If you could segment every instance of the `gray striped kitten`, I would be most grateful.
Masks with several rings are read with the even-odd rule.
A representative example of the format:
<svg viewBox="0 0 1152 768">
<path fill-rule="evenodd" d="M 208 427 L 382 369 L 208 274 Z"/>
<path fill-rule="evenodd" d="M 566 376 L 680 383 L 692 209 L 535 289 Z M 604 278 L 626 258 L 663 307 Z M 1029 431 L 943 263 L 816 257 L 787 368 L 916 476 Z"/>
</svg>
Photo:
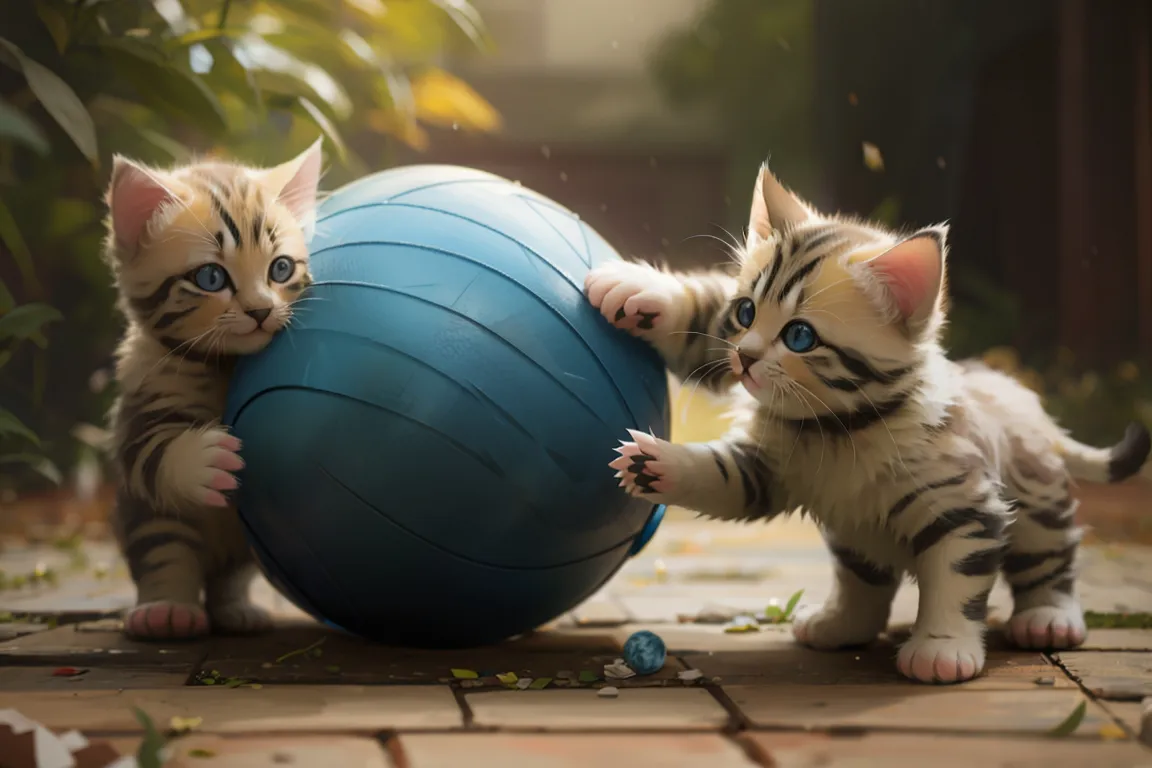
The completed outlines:
<svg viewBox="0 0 1152 768">
<path fill-rule="evenodd" d="M 234 473 L 243 467 L 240 442 L 220 424 L 234 357 L 257 352 L 291 319 L 294 304 L 310 281 L 305 231 L 314 213 L 322 159 L 319 141 L 292 161 L 267 170 L 216 162 L 197 163 L 171 170 L 148 169 L 116 156 L 107 197 L 109 209 L 106 257 L 114 275 L 127 327 L 116 354 L 119 395 L 110 415 L 119 487 L 113 525 L 137 589 L 137 606 L 125 614 L 125 633 L 138 638 L 191 638 L 216 630 L 241 634 L 269 628 L 269 615 L 249 602 L 248 590 L 256 570 L 238 518 L 226 495 L 239 485 Z"/>
<path fill-rule="evenodd" d="M 763 168 L 754 195 L 747 245 L 739 252 L 739 276 L 670 274 L 639 263 L 610 264 L 593 271 L 585 282 L 589 299 L 610 321 L 655 345 L 675 375 L 733 395 L 739 415 L 730 433 L 711 443 L 673 444 L 633 431 L 611 464 L 628 493 L 726 520 L 768 519 L 800 506 L 818 522 L 836 562 L 834 587 L 823 607 L 797 616 L 793 633 L 800 643 L 823 649 L 865 644 L 885 630 L 894 594 L 904 573 L 917 579 L 921 596 L 913 636 L 898 650 L 897 667 L 903 675 L 922 682 L 958 682 L 978 676 L 986 662 L 983 638 L 990 589 L 1001 571 L 1012 589 L 1015 607 L 1006 631 L 1020 648 L 1070 648 L 1082 643 L 1087 632 L 1077 594 L 1076 563 L 1081 530 L 1075 526 L 1071 479 L 1115 482 L 1148 469 L 1149 432 L 1134 424 L 1115 447 L 1100 450 L 1074 441 L 1044 412 L 1039 397 L 1010 378 L 979 365 L 949 362 L 938 341 L 945 318 L 946 230 L 942 225 L 902 236 L 872 224 L 819 214 L 785 188 Z"/>
</svg>

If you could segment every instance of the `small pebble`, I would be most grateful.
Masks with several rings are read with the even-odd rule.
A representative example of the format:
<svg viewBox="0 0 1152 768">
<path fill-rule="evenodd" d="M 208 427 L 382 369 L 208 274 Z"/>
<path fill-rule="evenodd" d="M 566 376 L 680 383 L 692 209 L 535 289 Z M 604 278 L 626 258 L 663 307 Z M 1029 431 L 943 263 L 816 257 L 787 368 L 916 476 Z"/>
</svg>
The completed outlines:
<svg viewBox="0 0 1152 768">
<path fill-rule="evenodd" d="M 661 637 L 650 631 L 642 630 L 632 634 L 626 641 L 624 645 L 624 663 L 638 674 L 645 675 L 654 674 L 664 667 L 666 659 L 666 646 Z"/>
<path fill-rule="evenodd" d="M 598 696 L 601 698 L 616 698 L 619 694 L 619 689 L 612 686 L 606 686 L 598 690 Z"/>
<path fill-rule="evenodd" d="M 604 675 L 606 679 L 614 679 L 619 680 L 631 678 L 637 674 L 634 670 L 627 665 L 622 663 L 615 663 L 617 664 L 605 665 L 604 670 Z"/>
<path fill-rule="evenodd" d="M 696 669 L 682 670 L 678 674 L 678 678 L 683 681 L 694 681 L 699 679 L 704 675 L 701 671 Z"/>
<path fill-rule="evenodd" d="M 1039 677 L 1034 680 L 1035 685 L 1046 686 L 1053 686 L 1055 682 L 1055 678 L 1051 677 Z"/>
<path fill-rule="evenodd" d="M 555 674 L 557 679 L 574 679 L 576 676 L 573 671 L 565 670 L 561 670 Z"/>
<path fill-rule="evenodd" d="M 516 683 L 516 687 L 522 690 L 528 689 L 533 683 L 533 678 L 520 678 Z"/>
</svg>

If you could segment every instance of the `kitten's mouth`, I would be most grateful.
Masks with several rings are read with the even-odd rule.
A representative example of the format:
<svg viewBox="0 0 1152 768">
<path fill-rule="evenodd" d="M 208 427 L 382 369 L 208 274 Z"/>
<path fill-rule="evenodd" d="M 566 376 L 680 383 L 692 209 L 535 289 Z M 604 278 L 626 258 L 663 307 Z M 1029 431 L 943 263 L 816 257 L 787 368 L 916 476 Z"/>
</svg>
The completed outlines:
<svg viewBox="0 0 1152 768">
<path fill-rule="evenodd" d="M 751 392 L 761 389 L 761 385 L 755 380 L 747 370 L 740 372 L 740 382 L 745 388 Z"/>
</svg>

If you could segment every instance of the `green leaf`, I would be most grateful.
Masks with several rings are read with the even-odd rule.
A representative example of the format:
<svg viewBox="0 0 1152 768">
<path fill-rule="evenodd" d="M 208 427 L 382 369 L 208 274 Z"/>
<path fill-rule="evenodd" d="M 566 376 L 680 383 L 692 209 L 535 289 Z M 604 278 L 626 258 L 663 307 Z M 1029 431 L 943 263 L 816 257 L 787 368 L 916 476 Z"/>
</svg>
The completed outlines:
<svg viewBox="0 0 1152 768">
<path fill-rule="evenodd" d="M 183 34 L 193 28 L 193 24 L 189 21 L 181 0 L 152 0 L 153 8 L 175 34 Z"/>
<path fill-rule="evenodd" d="M 212 132 L 221 132 L 227 128 L 225 112 L 218 99 L 200 78 L 174 65 L 162 50 L 148 43 L 128 38 L 101 40 L 101 48 L 113 63 L 117 73 L 134 87 L 141 102 L 154 107 L 162 116 L 171 120 L 190 122 Z"/>
<path fill-rule="evenodd" d="M 190 159 L 191 153 L 189 149 L 178 142 L 163 134 L 148 128 L 139 128 L 138 132 L 142 138 L 170 156 L 172 160 L 178 163 L 185 163 Z"/>
<path fill-rule="evenodd" d="M 0 38 L 0 60 L 23 73 L 29 87 L 49 113 L 69 136 L 86 158 L 94 164 L 98 164 L 98 148 L 95 127 L 91 117 L 84 105 L 71 87 L 50 70 L 27 57 L 19 47 L 4 38 Z"/>
<path fill-rule="evenodd" d="M 0 465 L 9 464 L 21 464 L 27 466 L 57 486 L 62 483 L 62 477 L 57 467 L 50 461 L 41 455 L 28 453 L 0 454 Z"/>
<path fill-rule="evenodd" d="M 1048 732 L 1048 736 L 1059 737 L 1067 737 L 1074 733 L 1080 726 L 1086 715 L 1087 705 L 1087 701 L 1081 701 L 1080 703 L 1066 719 Z"/>
<path fill-rule="evenodd" d="M 22 340 L 30 338 L 41 330 L 43 326 L 51 322 L 63 320 L 61 313 L 53 307 L 40 303 L 32 303 L 19 306 L 0 317 L 0 339 L 13 338 Z"/>
<path fill-rule="evenodd" d="M 233 38 L 241 36 L 247 32 L 241 28 L 227 28 L 223 29 L 213 28 L 207 28 L 186 33 L 173 39 L 170 44 L 179 47 L 188 47 L 195 44 L 215 40 L 219 38 Z"/>
<path fill-rule="evenodd" d="M 469 0 L 433 0 L 434 4 L 439 7 L 452 19 L 453 23 L 465 33 L 476 47 L 483 49 L 490 45 L 485 27 L 480 15 Z"/>
<path fill-rule="evenodd" d="M 62 13 L 56 8 L 52 6 L 45 0 L 37 0 L 36 5 L 37 14 L 48 31 L 56 45 L 57 51 L 63 56 L 68 46 L 70 34 L 68 22 Z"/>
<path fill-rule="evenodd" d="M 3 280 L 0 278 L 0 315 L 9 311 L 15 306 L 15 300 Z"/>
<path fill-rule="evenodd" d="M 0 408 L 0 437 L 8 435 L 16 435 L 21 437 L 39 447 L 40 443 L 38 436 L 25 425 L 13 414 L 5 409 Z"/>
<path fill-rule="evenodd" d="M 0 199 L 0 239 L 10 252 L 20 272 L 27 292 L 37 295 L 40 291 L 40 287 L 33 268 L 31 254 L 11 212 L 5 204 Z"/>
<path fill-rule="evenodd" d="M 305 97 L 299 97 L 298 101 L 311 119 L 320 129 L 335 149 L 341 163 L 347 163 L 347 149 L 335 126 L 327 116 L 313 103 Z"/>
<path fill-rule="evenodd" d="M 232 92 L 246 104 L 254 108 L 260 116 L 266 112 L 261 90 L 253 73 L 242 62 L 235 52 L 236 45 L 231 40 L 217 40 L 205 44 L 215 61 L 212 70 L 203 76 L 206 83 L 217 93 Z"/>
<path fill-rule="evenodd" d="M 133 707 L 134 716 L 144 729 L 144 737 L 139 746 L 136 757 L 139 768 L 162 768 L 164 760 L 162 753 L 166 744 L 164 737 L 160 734 L 150 716 L 138 707 Z"/>
<path fill-rule="evenodd" d="M 10 138 L 14 141 L 29 147 L 42 156 L 49 153 L 49 144 L 40 128 L 29 118 L 10 104 L 0 98 L 0 138 Z"/>
<path fill-rule="evenodd" d="M 765 608 L 765 614 L 766 618 L 773 622 L 781 622 L 785 617 L 785 612 L 778 606 L 770 605 Z"/>
<path fill-rule="evenodd" d="M 795 609 L 804 593 L 803 588 L 792 595 L 785 606 L 784 613 L 784 618 L 787 619 L 791 618 Z"/>
</svg>

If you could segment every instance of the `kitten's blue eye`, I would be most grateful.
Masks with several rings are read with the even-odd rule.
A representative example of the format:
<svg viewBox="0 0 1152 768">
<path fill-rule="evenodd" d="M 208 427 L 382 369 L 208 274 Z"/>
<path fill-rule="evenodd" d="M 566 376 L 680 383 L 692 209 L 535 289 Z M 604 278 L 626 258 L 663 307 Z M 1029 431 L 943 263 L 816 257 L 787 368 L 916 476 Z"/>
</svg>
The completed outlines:
<svg viewBox="0 0 1152 768">
<path fill-rule="evenodd" d="M 813 327 L 807 322 L 798 320 L 790 323 L 786 326 L 781 335 L 786 348 L 795 353 L 807 353 L 816 347 L 819 340 Z"/>
<path fill-rule="evenodd" d="M 225 288 L 229 282 L 228 274 L 219 264 L 205 264 L 194 271 L 191 276 L 192 282 L 201 289 L 208 292 L 217 292 Z"/>
<path fill-rule="evenodd" d="M 755 320 L 756 312 L 756 305 L 751 299 L 743 298 L 737 302 L 735 309 L 735 316 L 738 323 L 746 328 L 750 328 Z"/>
<path fill-rule="evenodd" d="M 280 283 L 284 283 L 292 277 L 295 271 L 295 262 L 290 258 L 286 256 L 282 256 L 275 259 L 271 264 L 269 270 L 269 277 L 273 282 Z"/>
</svg>

